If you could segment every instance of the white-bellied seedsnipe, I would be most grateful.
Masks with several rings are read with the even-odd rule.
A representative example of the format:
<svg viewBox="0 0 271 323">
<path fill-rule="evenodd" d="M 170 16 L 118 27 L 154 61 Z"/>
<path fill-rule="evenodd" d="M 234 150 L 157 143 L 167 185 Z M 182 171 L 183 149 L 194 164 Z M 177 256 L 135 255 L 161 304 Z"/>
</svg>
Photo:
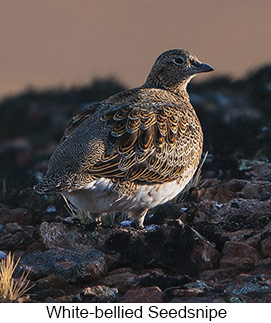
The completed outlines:
<svg viewBox="0 0 271 323">
<path fill-rule="evenodd" d="M 185 50 L 176 49 L 163 52 L 155 62 L 143 86 L 125 91 L 112 96 L 105 100 L 91 105 L 72 119 L 66 129 L 60 144 L 50 158 L 47 173 L 35 188 L 36 192 L 47 194 L 61 194 L 72 210 L 91 215 L 94 219 L 99 218 L 100 214 L 117 211 L 127 211 L 134 220 L 138 227 L 143 227 L 144 218 L 148 210 L 172 199 L 183 189 L 193 176 L 198 166 L 202 152 L 203 138 L 200 123 L 190 102 L 186 87 L 191 78 L 200 73 L 212 71 L 212 67 L 199 61 L 194 55 Z"/>
</svg>

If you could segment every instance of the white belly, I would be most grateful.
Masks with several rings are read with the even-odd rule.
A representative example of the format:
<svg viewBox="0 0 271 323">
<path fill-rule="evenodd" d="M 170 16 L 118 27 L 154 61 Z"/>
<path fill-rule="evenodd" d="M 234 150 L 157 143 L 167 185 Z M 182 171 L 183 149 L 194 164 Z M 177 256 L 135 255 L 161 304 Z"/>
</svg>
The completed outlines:
<svg viewBox="0 0 271 323">
<path fill-rule="evenodd" d="M 131 211 L 141 209 L 150 209 L 156 206 L 163 204 L 177 196 L 184 188 L 190 180 L 194 173 L 194 169 L 190 169 L 184 175 L 182 181 L 178 180 L 162 184 L 148 184 L 139 186 L 134 194 L 130 196 L 128 195 L 119 195 L 117 191 L 114 189 L 114 185 L 110 179 L 102 178 L 94 181 L 87 185 L 83 189 L 63 194 L 69 201 L 73 205 L 80 210 L 85 210 L 94 213 L 105 213 L 117 211 Z"/>
</svg>

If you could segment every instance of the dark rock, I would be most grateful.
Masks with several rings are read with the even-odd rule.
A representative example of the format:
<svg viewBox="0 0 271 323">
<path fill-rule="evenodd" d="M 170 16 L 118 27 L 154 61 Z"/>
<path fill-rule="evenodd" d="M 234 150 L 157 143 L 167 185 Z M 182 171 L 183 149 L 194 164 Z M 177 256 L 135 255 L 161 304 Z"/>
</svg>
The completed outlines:
<svg viewBox="0 0 271 323">
<path fill-rule="evenodd" d="M 230 232 L 225 231 L 221 233 L 221 234 L 225 241 L 225 239 L 229 240 L 233 242 L 244 242 L 248 244 L 247 241 L 249 239 L 258 233 L 253 229 L 241 229 L 241 230 Z"/>
<path fill-rule="evenodd" d="M 149 232 L 139 231 L 128 232 L 123 229 L 115 230 L 107 242 L 105 247 L 110 248 L 116 245 L 115 240 L 119 241 L 123 231 L 126 241 L 126 245 L 123 245 L 120 254 L 120 263 L 124 265 L 130 265 L 137 270 L 141 270 L 145 267 L 161 267 L 167 269 L 183 274 L 195 275 L 202 270 L 212 269 L 217 267 L 219 262 L 219 253 L 209 242 L 189 226 L 184 225 L 179 221 L 173 221 L 167 225 L 162 225 L 158 230 Z M 128 239 L 128 233 L 130 236 Z"/>
<path fill-rule="evenodd" d="M 181 301 L 182 299 L 186 300 L 188 298 L 192 298 L 190 299 L 206 296 L 207 293 L 213 289 L 212 287 L 208 286 L 205 282 L 197 280 L 198 281 L 188 283 L 182 286 L 182 287 L 178 286 L 167 288 L 164 292 L 164 299 L 168 302 L 173 300 L 171 299 L 175 299 L 177 298 Z"/>
<path fill-rule="evenodd" d="M 257 274 L 253 275 L 245 274 L 241 274 L 238 276 L 231 282 L 226 286 L 225 291 L 226 292 L 239 297 L 249 297 L 250 302 L 254 298 L 262 299 L 264 298 L 271 293 L 270 281 L 270 277 L 266 278 L 264 274 L 261 275 Z"/>
<path fill-rule="evenodd" d="M 271 183 L 266 181 L 260 181 L 254 182 L 256 181 L 252 182 L 247 182 L 245 186 L 243 187 L 242 192 L 242 198 L 249 199 L 257 199 L 263 201 L 269 199 L 271 195 Z"/>
<path fill-rule="evenodd" d="M 18 267 L 22 270 L 30 270 L 30 278 L 35 279 L 54 274 L 60 277 L 65 281 L 73 283 L 79 281 L 89 281 L 97 279 L 104 275 L 107 269 L 105 258 L 103 253 L 94 249 L 88 252 L 78 251 L 73 251 L 60 248 L 55 248 L 42 252 L 36 252 L 30 253 L 23 257 Z"/>
<path fill-rule="evenodd" d="M 271 235 L 269 236 L 268 236 L 264 239 L 261 241 L 261 250 L 263 254 L 267 257 L 271 257 Z"/>
<path fill-rule="evenodd" d="M 82 290 L 77 296 L 73 298 L 73 302 L 77 302 L 96 303 L 109 303 L 114 302 L 117 296 L 118 292 L 119 291 L 115 288 L 110 288 L 106 286 L 98 285 L 97 286 L 87 287 Z"/>
<path fill-rule="evenodd" d="M 73 289 L 72 289 L 71 285 L 69 285 L 59 277 L 54 275 L 50 275 L 35 281 L 35 282 L 31 289 L 31 300 L 40 302 L 45 301 L 52 299 L 52 300 L 60 297 L 64 297 L 67 293 L 68 294 L 72 293 Z"/>
<path fill-rule="evenodd" d="M 231 279 L 236 276 L 241 272 L 234 268 L 218 268 L 220 269 L 210 270 L 204 271 L 199 275 L 200 279 L 207 281 L 212 281 L 219 282 Z"/>
<path fill-rule="evenodd" d="M 231 232 L 251 228 L 259 230 L 264 228 L 271 220 L 270 207 L 271 209 L 271 199 L 260 201 L 255 199 L 251 199 L 247 200 L 238 198 L 222 204 L 218 204 L 217 202 L 213 202 L 208 200 L 204 200 L 199 203 L 198 210 L 197 214 L 195 215 L 194 222 L 204 222 L 202 221 L 210 222 L 214 224 L 219 224 L 221 229 Z"/>
<path fill-rule="evenodd" d="M 19 225 L 24 226 L 31 224 L 32 220 L 32 213 L 30 212 L 26 209 L 22 208 L 18 208 L 12 209 L 5 205 L 1 204 L 0 205 L 0 224 L 4 225 L 7 223 L 15 222 Z"/>
<path fill-rule="evenodd" d="M 164 290 L 173 286 L 183 286 L 191 281 L 190 277 L 186 275 L 167 275 L 159 273 L 154 272 L 150 272 L 150 273 L 142 275 L 141 274 L 141 279 L 139 285 L 143 287 L 157 286 L 158 287 L 162 290 Z"/>
<path fill-rule="evenodd" d="M 6 223 L 5 226 L 5 230 L 6 228 L 7 232 L 12 233 L 14 233 L 18 231 L 22 231 L 23 230 L 21 226 L 17 225 L 19 224 L 15 222 L 10 222 L 12 223 Z"/>
<path fill-rule="evenodd" d="M 152 287 L 145 287 L 138 289 L 129 290 L 119 299 L 117 300 L 121 303 L 163 303 L 162 292 L 159 287 L 155 286 Z"/>
<path fill-rule="evenodd" d="M 24 250 L 28 248 L 29 245 L 33 243 L 37 238 L 38 240 L 38 233 L 36 229 L 34 227 L 30 226 L 26 226 L 23 231 L 17 231 L 14 233 L 8 233 L 4 235 L 0 236 L 0 249 L 12 251 L 20 250 Z"/>
</svg>

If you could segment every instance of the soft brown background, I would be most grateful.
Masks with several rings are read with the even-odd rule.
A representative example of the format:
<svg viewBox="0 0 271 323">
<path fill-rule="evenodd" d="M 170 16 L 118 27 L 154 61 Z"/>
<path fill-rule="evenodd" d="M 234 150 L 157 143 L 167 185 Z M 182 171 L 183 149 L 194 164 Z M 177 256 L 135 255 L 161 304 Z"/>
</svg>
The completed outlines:
<svg viewBox="0 0 271 323">
<path fill-rule="evenodd" d="M 8 93 L 13 93 L 31 85 L 38 87 L 78 84 L 84 84 L 94 77 L 112 75 L 130 87 L 134 87 L 143 83 L 154 60 L 162 51 L 173 48 L 186 48 L 195 53 L 201 60 L 213 65 L 218 73 L 226 73 L 241 77 L 247 70 L 269 62 L 271 58 L 271 0 L 135 0 L 0 0 L 0 97 Z"/>
</svg>

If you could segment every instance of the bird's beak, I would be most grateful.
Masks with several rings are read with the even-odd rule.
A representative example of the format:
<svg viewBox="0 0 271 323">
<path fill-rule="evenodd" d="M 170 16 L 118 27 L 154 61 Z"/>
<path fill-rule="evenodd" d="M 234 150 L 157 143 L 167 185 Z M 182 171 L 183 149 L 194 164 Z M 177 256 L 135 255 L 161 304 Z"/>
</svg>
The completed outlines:
<svg viewBox="0 0 271 323">
<path fill-rule="evenodd" d="M 214 71 L 214 68 L 211 66 L 207 64 L 203 63 L 201 63 L 197 68 L 197 73 L 209 72 Z"/>
</svg>

